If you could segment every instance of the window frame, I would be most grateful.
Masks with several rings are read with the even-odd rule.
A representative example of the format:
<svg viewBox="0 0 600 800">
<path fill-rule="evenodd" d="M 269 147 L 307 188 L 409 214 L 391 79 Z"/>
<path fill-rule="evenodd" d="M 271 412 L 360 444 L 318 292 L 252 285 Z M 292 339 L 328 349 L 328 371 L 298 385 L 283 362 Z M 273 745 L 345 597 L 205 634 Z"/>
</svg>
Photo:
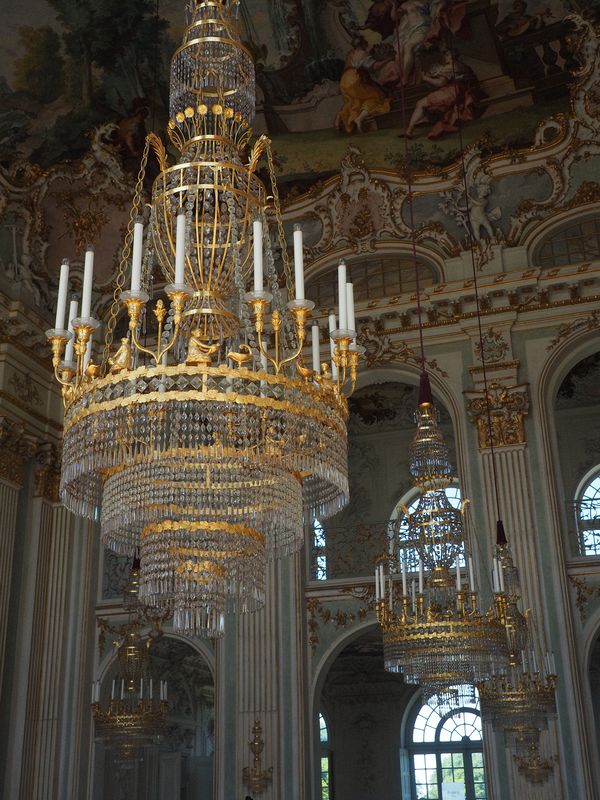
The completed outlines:
<svg viewBox="0 0 600 800">
<path fill-rule="evenodd" d="M 596 465 L 593 469 L 589 470 L 579 484 L 575 494 L 574 507 L 575 524 L 577 537 L 578 555 L 583 558 L 600 558 L 600 465 Z M 581 517 L 581 509 L 585 494 L 597 482 L 598 486 L 594 488 L 595 494 L 590 502 L 594 504 L 589 507 L 592 509 L 597 507 L 599 513 L 595 517 L 586 519 Z M 585 533 L 596 532 L 596 542 L 592 551 L 585 546 Z"/>
<path fill-rule="evenodd" d="M 423 708 L 432 705 L 427 701 L 415 704 L 409 717 L 407 729 L 408 733 L 406 749 L 408 754 L 411 794 L 412 800 L 418 800 L 415 755 L 435 755 L 437 788 L 438 797 L 442 798 L 443 771 L 442 759 L 447 755 L 462 754 L 462 766 L 466 791 L 466 800 L 476 800 L 475 789 L 475 780 L 473 770 L 473 755 L 481 753 L 483 773 L 485 784 L 486 800 L 489 800 L 489 794 L 483 744 L 483 730 L 478 698 L 476 704 L 464 704 L 439 715 L 440 719 L 436 726 L 434 741 L 414 742 L 415 726 Z M 440 734 L 447 720 L 461 713 L 473 714 L 478 717 L 480 722 L 481 738 L 473 740 L 464 738 L 460 741 L 444 741 L 440 740 Z"/>
<path fill-rule="evenodd" d="M 331 743 L 331 735 L 329 723 L 326 714 L 322 708 L 318 713 L 317 724 L 318 722 L 318 732 L 319 754 L 318 758 L 319 780 L 319 800 L 334 800 L 333 779 L 333 753 Z M 323 772 L 322 765 L 324 759 L 327 759 L 327 780 L 328 798 L 323 798 Z M 322 740 L 321 734 L 324 726 L 327 736 L 326 742 Z"/>
</svg>

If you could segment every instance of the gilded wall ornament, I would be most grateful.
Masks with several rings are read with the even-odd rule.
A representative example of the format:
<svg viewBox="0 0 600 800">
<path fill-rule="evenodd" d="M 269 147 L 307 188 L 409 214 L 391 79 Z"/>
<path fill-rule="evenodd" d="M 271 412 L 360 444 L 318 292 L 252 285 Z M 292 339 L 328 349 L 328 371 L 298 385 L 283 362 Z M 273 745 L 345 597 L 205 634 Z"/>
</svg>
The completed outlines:
<svg viewBox="0 0 600 800">
<path fill-rule="evenodd" d="M 42 497 L 49 502 L 55 503 L 59 503 L 60 471 L 61 462 L 59 451 L 55 444 L 47 442 L 39 445 L 35 453 L 35 458 L 36 466 L 34 478 L 34 497 Z"/>
<path fill-rule="evenodd" d="M 15 393 L 18 397 L 19 401 L 23 403 L 27 406 L 38 406 L 42 405 L 42 399 L 36 385 L 29 374 L 23 374 L 14 370 L 8 381 L 8 385 L 13 388 Z"/>
<path fill-rule="evenodd" d="M 550 351 L 572 335 L 584 331 L 592 331 L 600 328 L 600 311 L 594 310 L 586 314 L 560 326 L 555 336 L 546 349 Z"/>
<path fill-rule="evenodd" d="M 343 629 L 355 622 L 362 621 L 370 614 L 374 614 L 375 608 L 375 595 L 373 586 L 367 585 L 365 586 L 357 586 L 342 590 L 340 594 L 345 595 L 350 599 L 360 600 L 362 604 L 356 611 L 350 611 L 340 608 L 333 610 L 323 605 L 320 597 L 306 597 L 306 605 L 308 617 L 307 621 L 309 633 L 308 641 L 314 653 L 320 641 L 320 624 L 332 624 L 337 629 Z"/>
<path fill-rule="evenodd" d="M 587 605 L 590 600 L 600 598 L 600 586 L 590 586 L 584 579 L 569 575 L 568 579 L 575 589 L 576 594 L 575 599 L 575 604 L 579 612 L 582 623 L 587 618 Z"/>
<path fill-rule="evenodd" d="M 410 347 L 403 341 L 396 340 L 387 332 L 381 319 L 374 319 L 360 325 L 358 341 L 366 350 L 364 357 L 366 367 L 383 366 L 395 363 L 406 363 L 417 367 L 421 367 L 421 358 L 415 353 L 414 349 Z M 426 360 L 428 371 L 435 372 L 442 377 L 448 377 L 448 373 L 439 367 L 435 359 Z"/>
<path fill-rule="evenodd" d="M 477 341 L 474 347 L 476 356 L 479 361 L 485 361 L 486 364 L 496 363 L 500 362 L 505 358 L 509 351 L 509 345 L 502 334 L 491 327 L 483 333 L 481 342 Z"/>
<path fill-rule="evenodd" d="M 0 479 L 21 486 L 23 481 L 23 466 L 33 458 L 36 448 L 36 439 L 26 431 L 24 423 L 12 420 L 4 416 L 0 416 Z"/>
<path fill-rule="evenodd" d="M 525 384 L 506 387 L 492 381 L 488 388 L 488 393 L 470 391 L 464 392 L 468 399 L 467 411 L 471 422 L 477 426 L 478 433 L 479 449 L 489 448 L 492 443 L 494 447 L 505 447 L 527 443 L 524 428 L 524 418 L 529 409 L 529 399 Z M 491 422 L 491 444 L 490 438 L 488 414 L 488 406 Z"/>
</svg>

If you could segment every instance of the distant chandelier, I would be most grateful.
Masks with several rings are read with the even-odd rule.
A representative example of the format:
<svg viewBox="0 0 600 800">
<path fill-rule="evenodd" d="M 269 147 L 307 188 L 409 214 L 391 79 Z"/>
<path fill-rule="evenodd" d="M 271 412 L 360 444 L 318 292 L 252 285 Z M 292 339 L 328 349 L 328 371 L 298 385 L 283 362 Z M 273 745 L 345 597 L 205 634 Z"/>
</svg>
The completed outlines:
<svg viewBox="0 0 600 800">
<path fill-rule="evenodd" d="M 418 504 L 412 514 L 405 509 L 408 520 L 408 538 L 399 544 L 399 554 L 381 560 L 376 569 L 377 619 L 383 630 L 384 666 L 388 672 L 402 672 L 405 682 L 421 684 L 427 694 L 441 696 L 451 706 L 454 695 L 459 700 L 456 687 L 480 681 L 507 662 L 506 637 L 500 605 L 483 614 L 478 610 L 478 594 L 474 583 L 472 561 L 468 557 L 468 586 L 463 580 L 459 557 L 466 551 L 461 510 L 452 507 L 444 491 L 453 480 L 448 450 L 438 423 L 427 374 L 422 373 L 417 415 L 417 429 L 411 450 L 410 471 L 419 493 Z M 409 590 L 407 572 L 408 548 L 417 551 L 419 559 L 418 590 L 414 579 Z"/>
<path fill-rule="evenodd" d="M 519 770 L 530 782 L 540 782 L 546 779 L 552 770 L 553 762 L 542 758 L 538 753 L 541 732 L 547 730 L 549 721 L 557 716 L 555 694 L 557 678 L 554 656 L 550 651 L 541 658 L 529 628 L 528 622 L 518 608 L 521 598 L 520 582 L 504 532 L 503 523 L 498 521 L 498 541 L 494 562 L 493 587 L 497 601 L 503 607 L 509 654 L 509 663 L 478 684 L 483 722 L 489 722 L 496 731 L 503 734 L 506 746 L 514 751 Z"/>
<path fill-rule="evenodd" d="M 93 252 L 87 251 L 80 314 L 73 302 L 65 328 L 68 264 L 62 264 L 56 327 L 48 332 L 56 376 L 63 387 L 65 414 L 61 499 L 72 512 L 92 518 L 101 507 L 101 541 L 118 552 L 131 555 L 139 546 L 141 562 L 140 595 L 145 603 L 171 607 L 176 630 L 210 636 L 222 635 L 226 610 L 252 610 L 264 603 L 265 559 L 295 552 L 303 540 L 303 518 L 326 517 L 347 504 L 347 391 L 354 387 L 361 348 L 356 345 L 352 284 L 347 281 L 345 263 L 339 266 L 339 319 L 330 317 L 327 361 L 320 365 L 319 327 L 312 326 L 312 369 L 304 364 L 305 331 L 313 303 L 305 299 L 301 230 L 294 230 L 294 278 L 288 261 L 269 140 L 262 135 L 251 148 L 255 87 L 253 58 L 240 39 L 233 0 L 194 0 L 183 42 L 172 58 L 168 135 L 180 158 L 169 166 L 163 142 L 153 134 L 148 135 L 100 365 L 90 362 L 91 337 L 99 323 L 91 317 Z M 268 195 L 256 171 L 265 152 L 270 174 L 272 200 L 287 287 L 280 288 L 267 222 Z M 143 179 L 150 146 L 158 158 L 160 173 L 154 182 L 146 232 L 141 220 Z M 151 278 L 155 263 L 163 273 L 169 308 L 160 298 L 150 311 Z M 128 308 L 129 330 L 116 349 L 111 346 L 119 301 Z M 131 289 L 122 290 L 131 255 Z M 253 271 L 252 292 L 246 288 Z"/>
<path fill-rule="evenodd" d="M 153 679 L 150 667 L 149 652 L 155 636 L 143 634 L 143 629 L 149 621 L 159 634 L 162 620 L 157 620 L 152 613 L 148 619 L 145 608 L 140 604 L 137 594 L 139 587 L 139 562 L 135 558 L 124 598 L 124 605 L 129 613 L 129 620 L 121 626 L 105 626 L 105 630 L 117 635 L 117 672 L 112 681 L 110 698 L 102 699 L 100 681 L 94 681 L 92 688 L 92 713 L 94 718 L 96 737 L 103 740 L 106 747 L 115 749 L 123 760 L 134 760 L 142 747 L 155 743 L 163 733 L 167 707 L 167 682 Z"/>
</svg>

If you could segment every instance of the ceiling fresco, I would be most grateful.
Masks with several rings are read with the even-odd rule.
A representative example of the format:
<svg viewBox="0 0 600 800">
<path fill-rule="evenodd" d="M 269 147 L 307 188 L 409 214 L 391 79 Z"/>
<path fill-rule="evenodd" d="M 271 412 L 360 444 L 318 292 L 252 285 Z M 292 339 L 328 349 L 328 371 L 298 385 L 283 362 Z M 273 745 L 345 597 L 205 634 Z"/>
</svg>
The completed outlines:
<svg viewBox="0 0 600 800">
<path fill-rule="evenodd" d="M 266 131 L 273 138 L 280 181 L 301 185 L 336 172 L 350 142 L 357 144 L 370 166 L 395 170 L 404 158 L 403 130 L 410 134 L 410 155 L 414 165 L 449 163 L 459 155 L 459 126 L 464 145 L 484 137 L 492 149 L 530 145 L 540 120 L 568 106 L 568 73 L 576 65 L 569 44 L 570 24 L 563 18 L 574 8 L 558 0 L 475 0 L 328 0 L 243 0 L 240 10 L 244 39 L 255 55 L 257 80 L 257 131 Z M 23 158 L 45 167 L 81 157 L 89 148 L 92 132 L 103 126 L 104 143 L 117 149 L 127 171 L 135 171 L 146 130 L 161 127 L 168 96 L 168 62 L 182 31 L 184 2 L 160 0 L 158 10 L 151 0 L 27 0 L 7 10 L 0 42 L 0 164 Z M 593 17 L 599 13 L 592 3 L 583 2 L 576 9 Z"/>
</svg>

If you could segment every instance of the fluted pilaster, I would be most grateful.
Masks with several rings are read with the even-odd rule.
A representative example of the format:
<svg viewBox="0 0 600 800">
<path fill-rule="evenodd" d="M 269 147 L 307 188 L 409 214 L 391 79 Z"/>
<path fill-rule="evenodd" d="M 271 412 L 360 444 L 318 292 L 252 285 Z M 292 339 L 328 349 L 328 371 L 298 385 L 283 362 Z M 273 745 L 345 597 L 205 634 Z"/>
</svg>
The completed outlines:
<svg viewBox="0 0 600 800">
<path fill-rule="evenodd" d="M 22 423 L 15 422 L 0 415 L 0 693 L 2 692 L 9 607 L 12 583 L 13 559 L 19 495 L 23 480 L 23 466 L 32 457 L 35 447 L 35 440 L 27 434 Z"/>
<path fill-rule="evenodd" d="M 73 518 L 63 507 L 41 500 L 38 564 L 32 624 L 32 644 L 28 680 L 20 795 L 38 800 L 53 800 L 57 797 L 60 741 L 65 668 L 67 603 L 71 568 L 70 554 L 73 536 Z"/>
<path fill-rule="evenodd" d="M 264 743 L 262 758 L 262 770 L 273 767 L 272 780 L 260 796 L 262 800 L 304 800 L 303 704 L 301 668 L 302 659 L 299 643 L 301 638 L 300 603 L 298 598 L 300 557 L 296 556 L 270 564 L 268 569 L 265 607 L 259 613 L 242 615 L 238 619 L 237 642 L 237 745 L 236 761 L 238 772 L 235 782 L 242 797 L 247 794 L 254 796 L 253 791 L 242 785 L 242 771 L 244 766 L 253 767 L 252 754 L 248 745 L 252 737 L 252 730 L 255 720 L 260 721 Z"/>
</svg>

